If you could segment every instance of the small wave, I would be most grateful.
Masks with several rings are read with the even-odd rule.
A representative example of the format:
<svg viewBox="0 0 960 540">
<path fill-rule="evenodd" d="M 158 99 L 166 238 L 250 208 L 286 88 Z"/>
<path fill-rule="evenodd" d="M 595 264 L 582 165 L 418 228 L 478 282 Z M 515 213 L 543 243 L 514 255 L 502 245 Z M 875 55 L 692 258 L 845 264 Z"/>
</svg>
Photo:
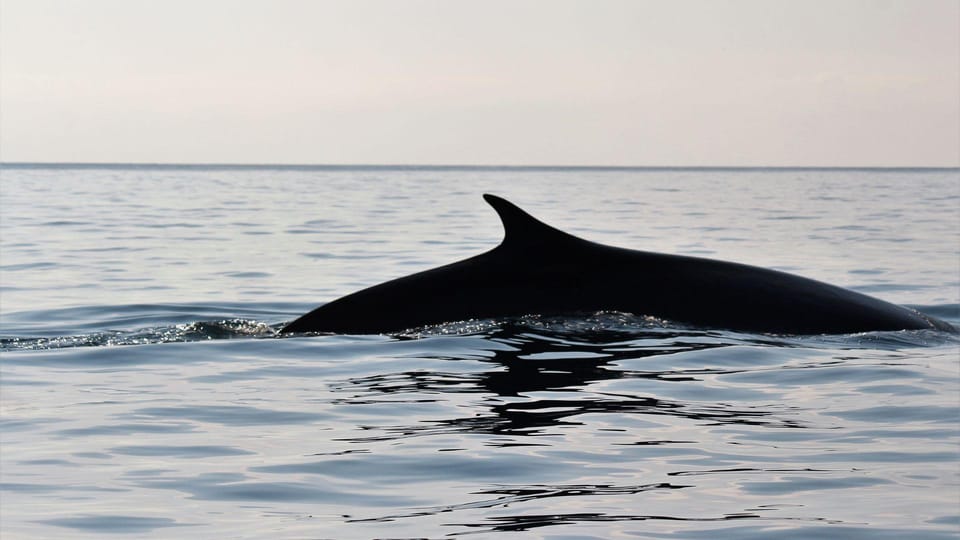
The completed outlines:
<svg viewBox="0 0 960 540">
<path fill-rule="evenodd" d="M 620 340 L 655 339 L 670 339 L 682 337 L 700 337 L 713 338 L 722 343 L 764 345 L 784 347 L 829 347 L 889 349 L 934 346 L 960 342 L 960 334 L 937 329 L 882 331 L 848 334 L 796 335 L 760 334 L 698 327 L 649 316 L 639 316 L 628 313 L 602 311 L 590 315 L 576 316 L 548 317 L 536 315 L 499 319 L 474 319 L 410 329 L 396 334 L 400 338 L 413 338 L 454 335 L 485 335 L 506 329 L 585 342 L 610 342 Z M 940 311 L 924 306 L 922 311 L 936 315 L 948 315 L 955 306 L 949 306 Z"/>
<path fill-rule="evenodd" d="M 285 323 L 269 323 L 257 319 L 263 316 L 286 314 L 286 308 L 279 312 L 276 307 L 246 306 L 241 310 L 212 306 L 135 306 L 74 308 L 18 314 L 17 318 L 24 328 L 0 337 L 0 351 L 61 349 L 65 348 L 134 345 L 246 338 L 276 338 Z M 403 340 L 451 336 L 533 335 L 581 343 L 609 343 L 642 340 L 667 341 L 683 337 L 729 345 L 742 344 L 813 348 L 826 347 L 890 349 L 960 344 L 960 334 L 936 330 L 905 330 L 836 335 L 796 336 L 759 334 L 696 327 L 654 317 L 611 311 L 602 311 L 597 313 L 568 316 L 525 315 L 520 317 L 473 319 L 414 328 L 390 334 L 396 339 Z M 924 312 L 948 318 L 957 305 L 943 306 L 921 306 Z M 215 311 L 239 311 L 241 316 L 216 318 Z M 50 322 L 59 322 L 67 335 L 59 335 Z M 132 323 L 150 325 L 131 329 L 122 329 Z M 43 328 L 33 327 L 37 319 L 45 319 Z M 212 316 L 210 320 L 194 320 L 199 316 Z M 101 320 L 89 320 L 98 314 Z"/>
<path fill-rule="evenodd" d="M 654 317 L 633 315 L 628 313 L 601 311 L 589 315 L 575 316 L 554 316 L 528 315 L 517 317 L 478 319 L 472 319 L 414 328 L 399 332 L 398 336 L 413 337 L 443 335 L 464 335 L 481 334 L 490 330 L 506 326 L 515 326 L 555 333 L 568 334 L 583 334 L 595 332 L 617 332 L 624 331 L 632 333 L 645 329 L 678 328 L 675 324 Z"/>
<path fill-rule="evenodd" d="M 81 335 L 54 337 L 0 337 L 0 350 L 42 350 L 83 347 L 135 345 L 227 339 L 275 337 L 279 328 L 258 321 L 238 318 L 212 321 L 203 321 L 127 331 L 104 331 Z"/>
<path fill-rule="evenodd" d="M 903 348 L 928 347 L 947 345 L 960 345 L 960 334 L 942 330 L 928 329 L 916 330 L 883 331 L 852 334 L 807 336 L 801 336 L 793 339 L 800 345 L 810 347 L 824 346 L 829 347 L 854 348 L 866 348 L 884 350 L 895 350 Z"/>
</svg>

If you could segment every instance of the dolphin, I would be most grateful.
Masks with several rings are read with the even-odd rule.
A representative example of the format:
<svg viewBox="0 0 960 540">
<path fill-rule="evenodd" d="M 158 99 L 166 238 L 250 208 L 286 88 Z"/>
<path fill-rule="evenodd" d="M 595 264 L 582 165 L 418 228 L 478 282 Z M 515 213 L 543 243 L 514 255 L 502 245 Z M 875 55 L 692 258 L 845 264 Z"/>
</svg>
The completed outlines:
<svg viewBox="0 0 960 540">
<path fill-rule="evenodd" d="M 513 317 L 533 314 L 562 316 L 614 311 L 649 316 L 691 326 L 756 333 L 802 335 L 921 329 L 956 331 L 951 325 L 913 310 L 826 283 L 778 271 L 742 264 L 696 257 L 647 252 L 604 245 L 576 237 L 545 224 L 503 198 L 486 194 L 482 195 L 503 221 L 504 239 L 495 249 L 454 263 L 395 279 L 348 295 L 318 307 L 281 328 L 280 334 L 315 332 L 346 334 L 394 333 L 423 326 L 474 319 Z"/>
</svg>

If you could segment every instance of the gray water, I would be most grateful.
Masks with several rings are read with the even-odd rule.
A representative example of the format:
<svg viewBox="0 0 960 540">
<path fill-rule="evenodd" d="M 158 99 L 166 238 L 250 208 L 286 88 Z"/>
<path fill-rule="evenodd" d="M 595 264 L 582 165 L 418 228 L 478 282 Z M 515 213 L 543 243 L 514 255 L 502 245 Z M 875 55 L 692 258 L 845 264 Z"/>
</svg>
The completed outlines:
<svg viewBox="0 0 960 540">
<path fill-rule="evenodd" d="M 486 191 L 506 197 L 553 226 L 592 240 L 630 248 L 712 257 L 780 269 L 847 287 L 960 324 L 960 178 L 957 170 L 425 168 L 407 167 L 5 166 L 0 171 L 0 536 L 6 538 L 394 538 L 459 536 L 545 538 L 957 538 L 960 534 L 960 338 L 940 331 L 910 331 L 831 336 L 770 336 L 691 328 L 634 314 L 600 313 L 590 317 L 465 321 L 388 336 L 276 336 L 274 331 L 303 312 L 360 288 L 494 248 L 501 236 L 500 222 L 479 196 Z"/>
</svg>

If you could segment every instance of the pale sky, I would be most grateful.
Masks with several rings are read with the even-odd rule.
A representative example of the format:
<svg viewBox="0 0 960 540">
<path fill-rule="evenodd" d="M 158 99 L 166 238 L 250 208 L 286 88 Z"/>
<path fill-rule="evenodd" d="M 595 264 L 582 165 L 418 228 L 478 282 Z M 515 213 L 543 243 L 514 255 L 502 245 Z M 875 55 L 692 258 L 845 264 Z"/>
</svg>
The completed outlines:
<svg viewBox="0 0 960 540">
<path fill-rule="evenodd" d="M 204 163 L 755 166 L 960 166 L 960 0 L 481 0 L 0 0 L 0 157 L 1 161 Z"/>
</svg>

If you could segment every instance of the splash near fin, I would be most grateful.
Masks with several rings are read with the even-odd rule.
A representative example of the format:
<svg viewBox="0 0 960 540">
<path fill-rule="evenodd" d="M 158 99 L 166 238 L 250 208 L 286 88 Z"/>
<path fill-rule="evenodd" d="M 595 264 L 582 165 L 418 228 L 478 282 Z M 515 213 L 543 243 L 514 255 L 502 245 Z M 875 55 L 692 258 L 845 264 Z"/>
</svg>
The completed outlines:
<svg viewBox="0 0 960 540">
<path fill-rule="evenodd" d="M 514 204 L 500 197 L 490 194 L 484 194 L 483 198 L 493 207 L 500 217 L 505 233 L 501 246 L 511 248 L 522 248 L 526 249 L 538 247 L 553 246 L 559 243 L 582 240 L 574 236 L 559 230 L 538 220 Z"/>
</svg>

